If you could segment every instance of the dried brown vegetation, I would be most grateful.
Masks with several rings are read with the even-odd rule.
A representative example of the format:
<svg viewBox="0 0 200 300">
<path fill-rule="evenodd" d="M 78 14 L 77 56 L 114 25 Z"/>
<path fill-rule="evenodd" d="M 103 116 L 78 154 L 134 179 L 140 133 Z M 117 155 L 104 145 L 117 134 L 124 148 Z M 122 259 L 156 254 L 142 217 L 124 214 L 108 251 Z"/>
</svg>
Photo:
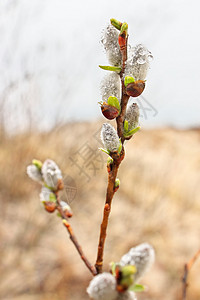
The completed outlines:
<svg viewBox="0 0 200 300">
<path fill-rule="evenodd" d="M 99 228 L 105 195 L 107 178 L 106 171 L 106 155 L 103 154 L 104 164 L 88 181 L 76 166 L 72 166 L 70 158 L 88 141 L 94 150 L 99 146 L 92 137 L 101 127 L 100 123 L 88 124 L 82 123 L 57 129 L 49 133 L 37 134 L 25 134 L 6 139 L 0 142 L 0 201 L 1 205 L 0 214 L 0 299 L 25 300 L 56 300 L 67 299 L 71 300 L 88 299 L 85 291 L 91 276 L 83 264 L 70 241 L 60 220 L 54 215 L 47 214 L 39 202 L 40 187 L 26 176 L 26 167 L 31 161 L 33 157 L 43 160 L 47 158 L 55 159 L 65 175 L 75 179 L 77 190 L 76 196 L 71 204 L 74 214 L 72 221 L 73 228 L 89 259 L 95 262 Z M 143 130 L 125 145 L 126 149 L 126 158 L 123 162 L 119 174 L 121 184 L 120 188 L 114 199 L 108 230 L 108 236 L 105 251 L 105 269 L 111 261 L 118 261 L 123 254 L 132 246 L 145 241 L 150 243 L 156 248 L 156 262 L 154 266 L 141 282 L 150 287 L 147 293 L 139 295 L 138 299 L 160 299 L 165 300 L 180 299 L 181 291 L 181 279 L 184 263 L 189 260 L 200 245 L 200 217 L 200 130 L 190 130 L 180 131 L 172 129 L 161 129 L 159 130 Z M 188 290 L 188 299 L 195 300 L 200 298 L 200 281 L 199 274 L 200 261 L 193 268 L 189 277 L 190 286 Z M 91 176 L 93 171 L 88 168 Z M 64 193 L 63 198 L 69 197 Z"/>
</svg>

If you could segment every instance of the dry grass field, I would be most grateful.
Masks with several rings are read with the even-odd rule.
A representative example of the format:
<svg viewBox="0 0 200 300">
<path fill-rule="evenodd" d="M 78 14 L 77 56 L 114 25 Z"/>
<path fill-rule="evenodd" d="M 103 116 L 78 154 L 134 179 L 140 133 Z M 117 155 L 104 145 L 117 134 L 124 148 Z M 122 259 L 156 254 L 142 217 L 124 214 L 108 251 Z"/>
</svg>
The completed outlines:
<svg viewBox="0 0 200 300">
<path fill-rule="evenodd" d="M 66 187 L 62 197 L 70 202 L 74 215 L 71 221 L 73 228 L 89 259 L 94 263 L 96 256 L 96 251 L 104 201 L 107 177 L 105 164 L 106 160 L 106 154 L 101 153 L 96 149 L 101 146 L 98 139 L 101 123 L 78 123 L 68 125 L 48 133 L 30 133 L 7 138 L 0 141 L 0 255 L 0 300 L 84 300 L 88 299 L 85 291 L 91 276 L 79 258 L 60 220 L 57 216 L 45 212 L 39 201 L 40 188 L 37 183 L 31 181 L 26 174 L 26 167 L 31 161 L 33 157 L 42 160 L 49 158 L 56 160 L 64 175 Z M 121 166 L 119 174 L 121 185 L 114 198 L 109 225 L 105 254 L 105 270 L 108 270 L 109 261 L 118 261 L 123 254 L 131 247 L 142 242 L 150 242 L 156 249 L 156 262 L 152 269 L 140 282 L 148 286 L 148 291 L 137 296 L 139 300 L 180 300 L 181 290 L 181 279 L 184 263 L 189 260 L 200 247 L 200 130 L 178 130 L 165 128 L 156 130 L 142 130 L 131 140 L 126 145 L 126 157 Z M 189 281 L 188 300 L 200 300 L 200 261 L 197 261 L 190 274 Z"/>
</svg>

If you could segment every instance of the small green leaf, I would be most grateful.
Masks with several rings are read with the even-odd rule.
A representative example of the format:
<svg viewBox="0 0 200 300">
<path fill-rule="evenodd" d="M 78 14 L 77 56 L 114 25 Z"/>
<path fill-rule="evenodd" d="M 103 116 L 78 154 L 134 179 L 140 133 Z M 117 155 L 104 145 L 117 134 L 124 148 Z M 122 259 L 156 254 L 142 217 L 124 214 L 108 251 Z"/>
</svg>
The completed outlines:
<svg viewBox="0 0 200 300">
<path fill-rule="evenodd" d="M 126 88 L 127 86 L 127 85 L 133 82 L 135 82 L 135 79 L 134 78 L 130 76 L 126 76 L 124 80 L 124 84 Z"/>
<path fill-rule="evenodd" d="M 105 153 L 109 155 L 110 155 L 110 151 L 103 148 L 100 148 L 98 149 Z"/>
<path fill-rule="evenodd" d="M 108 105 L 116 107 L 120 112 L 121 107 L 120 106 L 119 100 L 115 97 L 114 96 L 110 96 L 107 101 Z"/>
<path fill-rule="evenodd" d="M 131 286 L 130 285 L 129 290 L 132 291 L 137 292 L 141 292 L 145 291 L 145 287 L 142 285 L 139 284 L 135 284 Z"/>
<path fill-rule="evenodd" d="M 137 131 L 139 131 L 141 127 L 139 126 L 135 128 L 126 133 L 124 133 L 124 136 L 127 137 L 134 135 Z"/>
<path fill-rule="evenodd" d="M 116 276 L 116 272 L 115 271 L 116 267 L 116 263 L 112 262 L 111 261 L 110 265 L 113 276 Z"/>
<path fill-rule="evenodd" d="M 120 285 L 124 287 L 124 288 L 128 288 L 134 284 L 134 275 L 137 271 L 136 267 L 132 265 L 127 265 L 121 268 Z"/>
<path fill-rule="evenodd" d="M 126 134 L 128 131 L 128 121 L 126 119 L 124 122 L 124 130 Z"/>
<path fill-rule="evenodd" d="M 117 178 L 116 177 L 115 184 L 115 188 L 118 188 L 120 184 L 120 180 Z"/>
<path fill-rule="evenodd" d="M 112 164 L 113 163 L 113 159 L 109 156 L 107 160 L 107 164 Z"/>
<path fill-rule="evenodd" d="M 121 271 L 122 271 L 122 276 L 126 277 L 127 276 L 135 274 L 137 271 L 136 267 L 133 265 L 127 265 L 123 267 Z"/>
<path fill-rule="evenodd" d="M 36 166 L 40 171 L 42 167 L 42 165 L 43 165 L 41 161 L 34 159 L 32 160 L 32 164 Z"/>
<path fill-rule="evenodd" d="M 52 202 L 56 202 L 56 197 L 54 193 L 50 193 L 49 197 L 49 201 Z"/>
<path fill-rule="evenodd" d="M 99 65 L 100 68 L 104 70 L 113 71 L 119 73 L 121 72 L 121 67 L 109 66 L 105 66 Z"/>
<path fill-rule="evenodd" d="M 127 33 L 128 29 L 128 24 L 125 22 L 124 22 L 121 27 L 120 31 L 121 35 L 124 31 L 125 32 Z"/>
<path fill-rule="evenodd" d="M 122 25 L 123 24 L 119 21 L 113 18 L 111 19 L 110 20 L 111 24 L 117 29 L 120 30 Z"/>
<path fill-rule="evenodd" d="M 118 152 L 120 155 L 122 148 L 121 138 L 120 141 L 119 139 L 120 143 L 118 150 Z"/>
</svg>

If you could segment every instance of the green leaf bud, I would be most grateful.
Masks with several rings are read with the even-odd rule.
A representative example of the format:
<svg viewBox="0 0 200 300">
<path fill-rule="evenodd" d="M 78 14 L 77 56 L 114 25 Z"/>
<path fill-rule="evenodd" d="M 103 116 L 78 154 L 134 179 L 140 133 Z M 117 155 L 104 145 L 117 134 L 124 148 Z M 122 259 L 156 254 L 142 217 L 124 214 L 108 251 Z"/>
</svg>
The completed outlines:
<svg viewBox="0 0 200 300">
<path fill-rule="evenodd" d="M 120 30 L 122 25 L 123 24 L 119 21 L 113 18 L 111 19 L 110 20 L 111 24 L 117 29 Z"/>
<path fill-rule="evenodd" d="M 135 80 L 132 76 L 126 76 L 124 80 L 124 84 L 126 88 L 128 84 L 136 81 Z"/>
<path fill-rule="evenodd" d="M 43 163 L 39 160 L 33 159 L 32 162 L 32 164 L 36 166 L 39 170 L 41 170 Z"/>
<path fill-rule="evenodd" d="M 118 110 L 119 112 L 121 109 L 121 107 L 118 99 L 116 98 L 118 97 L 110 96 L 107 101 L 108 105 L 116 107 Z"/>
</svg>

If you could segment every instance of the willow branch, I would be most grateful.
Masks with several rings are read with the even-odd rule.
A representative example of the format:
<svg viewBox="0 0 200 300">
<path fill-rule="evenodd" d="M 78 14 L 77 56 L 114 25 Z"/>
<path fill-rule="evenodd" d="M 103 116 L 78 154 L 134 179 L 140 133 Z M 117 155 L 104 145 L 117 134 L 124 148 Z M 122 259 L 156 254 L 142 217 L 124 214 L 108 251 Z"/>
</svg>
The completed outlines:
<svg viewBox="0 0 200 300">
<path fill-rule="evenodd" d="M 82 248 L 78 242 L 78 241 L 75 235 L 69 222 L 67 217 L 65 216 L 64 212 L 60 203 L 59 195 L 57 191 L 55 194 L 56 195 L 57 203 L 57 209 L 61 216 L 63 221 L 63 223 L 69 234 L 69 236 L 71 240 L 78 252 L 81 258 L 85 264 L 86 266 L 92 274 L 93 275 L 95 276 L 97 274 L 96 269 L 88 260 L 85 255 L 82 249 Z"/>
<path fill-rule="evenodd" d="M 97 258 L 95 266 L 98 274 L 102 272 L 103 264 L 103 257 L 106 234 L 108 223 L 109 216 L 111 209 L 111 205 L 112 201 L 115 191 L 115 182 L 117 175 L 119 166 L 121 162 L 124 157 L 124 149 L 123 149 L 120 155 L 116 159 L 114 156 L 113 162 L 111 165 L 111 169 L 109 173 L 108 174 L 108 183 L 106 197 L 106 202 L 104 207 L 103 218 L 101 225 L 100 232 L 100 234 L 98 248 Z"/>
<path fill-rule="evenodd" d="M 187 298 L 187 294 L 188 280 L 188 276 L 191 269 L 194 264 L 200 255 L 200 248 L 197 252 L 188 263 L 184 265 L 184 274 L 182 280 L 183 285 L 182 296 L 182 300 L 186 300 Z"/>
<path fill-rule="evenodd" d="M 122 144 L 122 150 L 120 154 L 116 153 L 111 153 L 110 156 L 114 159 L 110 166 L 110 170 L 108 172 L 108 182 L 106 196 L 106 200 L 103 213 L 103 219 L 100 228 L 100 233 L 98 246 L 97 257 L 95 266 L 98 273 L 102 273 L 103 265 L 103 258 L 105 242 L 109 217 L 111 211 L 111 207 L 112 201 L 115 191 L 115 182 L 117 175 L 120 163 L 124 159 L 125 153 L 123 145 L 125 139 L 123 135 L 123 125 L 126 111 L 126 107 L 128 102 L 129 96 L 127 96 L 125 92 L 125 88 L 123 80 L 123 76 L 125 65 L 127 58 L 127 37 L 126 40 L 126 46 L 121 50 L 122 56 L 122 69 L 120 75 L 122 87 L 121 108 L 120 115 L 116 118 L 117 128 L 118 135 L 121 140 Z"/>
</svg>

